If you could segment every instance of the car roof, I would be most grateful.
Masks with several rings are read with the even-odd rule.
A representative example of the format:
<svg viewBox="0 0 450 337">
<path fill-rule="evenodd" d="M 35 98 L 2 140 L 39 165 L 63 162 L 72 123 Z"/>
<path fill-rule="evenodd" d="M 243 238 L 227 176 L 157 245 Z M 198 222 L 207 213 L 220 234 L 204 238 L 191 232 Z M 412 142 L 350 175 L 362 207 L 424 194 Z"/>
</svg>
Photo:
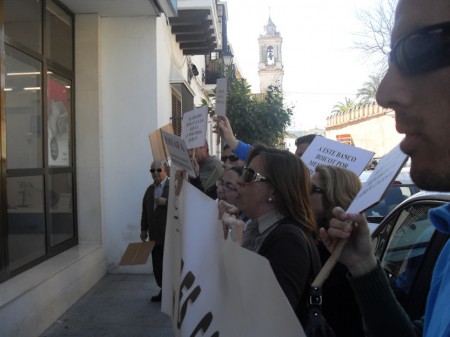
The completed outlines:
<svg viewBox="0 0 450 337">
<path fill-rule="evenodd" d="M 392 213 L 396 212 L 398 208 L 400 208 L 405 204 L 413 202 L 422 201 L 440 201 L 445 203 L 450 202 L 450 192 L 427 191 L 419 191 L 406 199 L 399 204 L 390 212 L 386 215 L 385 219 Z M 384 222 L 384 218 L 383 221 L 381 222 Z"/>
<path fill-rule="evenodd" d="M 391 218 L 391 215 L 398 212 L 398 209 L 403 208 L 404 204 L 409 204 L 413 202 L 423 201 L 427 202 L 434 201 L 446 203 L 450 202 L 450 192 L 426 191 L 419 191 L 406 199 L 399 204 L 390 212 L 386 215 L 380 223 L 369 222 L 369 227 L 373 238 L 379 233 L 379 228 L 383 227 L 386 221 Z"/>
<path fill-rule="evenodd" d="M 408 198 L 403 202 L 400 205 L 407 202 L 423 200 L 435 200 L 439 201 L 450 202 L 450 192 L 429 191 L 419 191 L 419 192 L 413 195 Z"/>
<path fill-rule="evenodd" d="M 394 183 L 398 183 L 406 185 L 410 184 L 414 184 L 410 176 L 409 170 L 401 170 L 394 180 Z M 361 173 L 359 177 L 362 183 L 364 184 L 369 178 L 374 171 L 372 170 L 366 170 Z"/>
</svg>

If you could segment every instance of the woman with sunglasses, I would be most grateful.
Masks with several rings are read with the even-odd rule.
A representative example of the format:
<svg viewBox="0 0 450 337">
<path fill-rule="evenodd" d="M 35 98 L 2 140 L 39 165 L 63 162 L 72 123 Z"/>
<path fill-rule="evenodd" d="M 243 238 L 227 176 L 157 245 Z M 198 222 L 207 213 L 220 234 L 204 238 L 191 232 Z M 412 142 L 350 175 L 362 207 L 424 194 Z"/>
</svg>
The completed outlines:
<svg viewBox="0 0 450 337">
<path fill-rule="evenodd" d="M 310 191 L 311 187 L 309 171 L 300 159 L 288 151 L 271 148 L 261 145 L 256 145 L 250 153 L 248 159 L 248 165 L 244 169 L 239 184 L 236 206 L 241 211 L 250 219 L 246 226 L 243 237 L 242 246 L 267 258 L 281 287 L 300 321 L 304 323 L 306 319 L 306 311 L 309 283 L 312 278 L 312 258 L 320 264 L 317 250 L 314 241 L 316 230 L 316 225 L 310 205 Z M 241 224 L 235 227 L 242 227 L 242 221 L 237 220 L 236 222 Z M 233 213 L 237 209 L 231 209 L 227 211 Z M 310 257 L 310 250 L 314 256 Z M 227 223 L 223 220 L 225 228 Z"/>
<path fill-rule="evenodd" d="M 346 210 L 362 187 L 361 181 L 357 175 L 347 169 L 326 165 L 317 165 L 314 173 L 311 178 L 312 183 L 311 194 L 311 204 L 318 226 L 328 229 L 330 220 L 333 218 L 332 210 L 336 205 L 341 207 Z M 339 262 L 333 269 L 326 281 L 324 282 L 322 291 L 323 295 L 322 311 L 327 320 L 328 324 L 332 327 L 337 337 L 360 337 L 364 336 L 362 324 L 361 314 L 353 292 L 346 276 L 348 272 L 347 268 Z M 326 262 L 330 254 L 323 244 L 319 241 L 318 246 L 322 264 Z"/>
</svg>

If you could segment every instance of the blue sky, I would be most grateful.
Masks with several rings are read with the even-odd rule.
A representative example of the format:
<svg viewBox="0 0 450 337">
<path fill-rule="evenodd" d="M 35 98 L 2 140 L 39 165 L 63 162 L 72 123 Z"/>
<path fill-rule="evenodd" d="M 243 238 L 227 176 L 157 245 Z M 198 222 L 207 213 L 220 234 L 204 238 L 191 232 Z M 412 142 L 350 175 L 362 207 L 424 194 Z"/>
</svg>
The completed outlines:
<svg viewBox="0 0 450 337">
<path fill-rule="evenodd" d="M 347 0 L 343 1 L 329 0 L 226 0 L 228 8 L 228 30 L 229 40 L 233 47 L 236 60 L 244 76 L 252 86 L 254 92 L 259 92 L 258 63 L 258 38 L 269 18 L 269 7 L 271 17 L 283 39 L 282 47 L 284 71 L 283 89 L 285 93 L 287 103 L 295 106 L 291 130 L 305 130 L 316 127 L 325 128 L 326 118 L 336 103 L 345 101 L 345 97 L 355 98 L 357 90 L 366 82 L 373 69 L 372 63 L 368 62 L 359 51 L 354 48 L 355 33 L 361 31 L 361 24 L 357 17 L 358 10 L 369 8 L 374 0 Z"/>
</svg>

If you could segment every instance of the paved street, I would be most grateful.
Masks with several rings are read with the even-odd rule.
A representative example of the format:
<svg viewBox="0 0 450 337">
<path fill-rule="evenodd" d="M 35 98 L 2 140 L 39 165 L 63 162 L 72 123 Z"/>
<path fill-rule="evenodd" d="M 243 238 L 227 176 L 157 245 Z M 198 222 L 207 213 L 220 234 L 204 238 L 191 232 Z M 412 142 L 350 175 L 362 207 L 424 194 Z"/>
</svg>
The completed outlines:
<svg viewBox="0 0 450 337">
<path fill-rule="evenodd" d="M 171 322 L 168 316 L 160 312 L 160 303 L 150 303 L 150 297 L 157 293 L 157 286 L 152 275 L 112 274 L 107 274 L 103 279 L 76 303 L 42 334 L 41 337 L 173 337 Z"/>
</svg>

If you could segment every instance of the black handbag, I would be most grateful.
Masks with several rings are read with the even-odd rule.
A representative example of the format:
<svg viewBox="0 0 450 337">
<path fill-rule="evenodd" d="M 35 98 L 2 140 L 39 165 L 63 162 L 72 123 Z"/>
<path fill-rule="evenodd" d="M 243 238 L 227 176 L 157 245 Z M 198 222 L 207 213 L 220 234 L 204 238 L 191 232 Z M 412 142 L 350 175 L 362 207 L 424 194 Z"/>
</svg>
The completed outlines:
<svg viewBox="0 0 450 337">
<path fill-rule="evenodd" d="M 311 284 L 309 291 L 309 300 L 307 304 L 307 315 L 305 324 L 302 326 L 307 337 L 336 337 L 335 333 L 323 315 L 322 310 L 322 285 L 330 273 L 336 262 L 333 254 L 321 269 L 321 264 L 317 249 L 313 249 L 312 245 L 307 235 L 304 233 L 307 240 L 311 260 L 312 272 L 315 277 L 313 282 Z"/>
</svg>

